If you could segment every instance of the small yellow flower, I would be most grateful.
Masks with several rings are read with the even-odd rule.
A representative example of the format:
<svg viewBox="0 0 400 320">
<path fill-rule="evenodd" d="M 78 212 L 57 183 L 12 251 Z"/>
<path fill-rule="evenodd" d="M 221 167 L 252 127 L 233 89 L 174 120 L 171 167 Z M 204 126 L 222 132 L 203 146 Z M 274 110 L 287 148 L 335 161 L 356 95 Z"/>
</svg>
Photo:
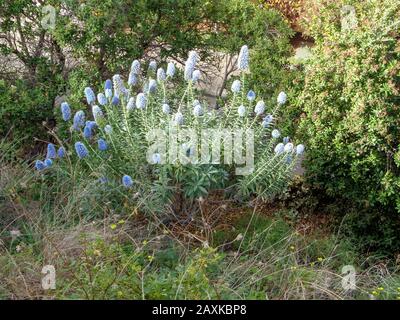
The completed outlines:
<svg viewBox="0 0 400 320">
<path fill-rule="evenodd" d="M 290 246 L 290 248 L 292 251 L 296 249 L 295 248 L 294 246 Z"/>
<path fill-rule="evenodd" d="M 152 262 L 154 260 L 154 256 L 150 255 L 147 257 L 150 262 Z"/>
<path fill-rule="evenodd" d="M 111 224 L 110 227 L 113 231 L 114 230 L 117 228 L 117 225 L 115 224 Z"/>
<path fill-rule="evenodd" d="M 311 262 L 310 265 L 312 267 L 316 264 L 313 262 Z"/>
<path fill-rule="evenodd" d="M 296 266 L 292 266 L 291 269 L 292 270 L 296 270 L 298 268 Z"/>
<path fill-rule="evenodd" d="M 118 224 L 124 224 L 126 222 L 124 220 L 120 220 L 119 219 Z"/>
<path fill-rule="evenodd" d="M 117 293 L 118 297 L 122 297 L 123 296 L 123 292 L 122 291 L 118 291 Z"/>
<path fill-rule="evenodd" d="M 148 243 L 147 239 L 146 241 L 145 239 L 142 243 L 143 245 L 147 245 Z"/>
<path fill-rule="evenodd" d="M 100 250 L 96 249 L 92 252 L 96 255 L 99 256 L 101 256 L 101 254 Z"/>
<path fill-rule="evenodd" d="M 371 294 L 375 296 L 379 294 L 378 292 L 374 290 L 374 291 L 371 292 Z"/>
<path fill-rule="evenodd" d="M 317 258 L 318 262 L 322 262 L 324 259 L 321 257 L 319 257 Z"/>
<path fill-rule="evenodd" d="M 378 291 L 383 291 L 385 289 L 382 287 L 377 288 Z"/>
</svg>

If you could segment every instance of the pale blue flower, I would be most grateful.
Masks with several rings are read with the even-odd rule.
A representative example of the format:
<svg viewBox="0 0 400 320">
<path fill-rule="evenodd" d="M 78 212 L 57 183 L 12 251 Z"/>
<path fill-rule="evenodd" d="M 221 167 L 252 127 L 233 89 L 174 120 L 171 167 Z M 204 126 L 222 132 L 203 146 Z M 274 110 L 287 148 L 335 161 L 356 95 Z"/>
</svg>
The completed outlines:
<svg viewBox="0 0 400 320">
<path fill-rule="evenodd" d="M 111 103 L 113 103 L 111 104 L 115 106 L 119 105 L 120 101 L 120 99 L 116 96 L 115 95 L 112 99 Z"/>
<path fill-rule="evenodd" d="M 104 89 L 107 90 L 107 89 L 112 90 L 112 81 L 109 79 L 108 78 L 105 82 L 105 84 Z"/>
<path fill-rule="evenodd" d="M 35 163 L 35 169 L 39 171 L 40 171 L 46 168 L 46 166 L 44 162 L 40 160 L 36 160 Z"/>
<path fill-rule="evenodd" d="M 131 68 L 131 73 L 136 74 L 134 75 L 139 75 L 140 73 L 140 62 L 138 60 L 134 60 L 132 63 Z"/>
<path fill-rule="evenodd" d="M 66 152 L 64 147 L 60 147 L 57 152 L 57 156 L 60 158 L 63 158 L 65 156 Z"/>
<path fill-rule="evenodd" d="M 92 111 L 93 117 L 97 124 L 100 120 L 104 118 L 104 115 L 100 107 L 96 105 L 95 104 L 92 108 Z"/>
<path fill-rule="evenodd" d="M 134 97 L 130 97 L 126 107 L 129 112 L 135 109 L 135 99 Z"/>
<path fill-rule="evenodd" d="M 241 70 L 245 70 L 249 68 L 249 53 L 247 45 L 243 45 L 241 49 L 239 54 L 238 61 L 238 69 Z"/>
<path fill-rule="evenodd" d="M 107 99 L 111 99 L 113 97 L 113 93 L 112 89 L 105 89 L 105 95 Z"/>
<path fill-rule="evenodd" d="M 193 66 L 190 62 L 186 62 L 184 72 L 184 78 L 187 82 L 188 81 L 192 79 L 192 75 L 194 70 L 194 64 Z"/>
<path fill-rule="evenodd" d="M 234 93 L 238 93 L 240 91 L 241 87 L 241 82 L 239 80 L 235 80 L 235 82 L 234 80 L 231 87 L 231 91 Z"/>
<path fill-rule="evenodd" d="M 174 115 L 174 120 L 177 125 L 182 125 L 184 120 L 183 114 L 179 111 Z"/>
<path fill-rule="evenodd" d="M 129 75 L 128 81 L 128 85 L 131 86 L 135 86 L 137 83 L 137 77 L 135 73 L 131 71 Z"/>
<path fill-rule="evenodd" d="M 255 107 L 254 111 L 258 116 L 264 113 L 265 109 L 265 105 L 264 101 L 260 100 L 261 101 L 258 101 Z"/>
<path fill-rule="evenodd" d="M 86 121 L 85 125 L 87 126 L 92 130 L 93 130 L 97 127 L 97 123 L 94 121 L 89 121 L 91 120 L 87 121 Z"/>
<path fill-rule="evenodd" d="M 109 79 L 108 78 L 105 82 L 105 86 L 104 87 L 105 91 L 105 95 L 107 99 L 111 99 L 113 95 L 112 86 L 112 81 Z"/>
<path fill-rule="evenodd" d="M 155 60 L 151 60 L 149 64 L 149 69 L 155 71 L 156 71 L 157 67 L 157 62 Z"/>
<path fill-rule="evenodd" d="M 85 124 L 85 115 L 83 111 L 81 110 L 80 110 L 75 113 L 73 121 L 73 128 L 76 130 L 80 130 Z"/>
<path fill-rule="evenodd" d="M 199 56 L 197 52 L 193 50 L 189 52 L 188 56 L 188 60 L 190 60 L 193 64 L 197 64 L 198 60 L 199 60 Z"/>
<path fill-rule="evenodd" d="M 277 98 L 277 101 L 279 105 L 281 105 L 285 104 L 287 100 L 287 96 L 285 92 L 280 92 Z"/>
<path fill-rule="evenodd" d="M 50 142 L 47 146 L 47 154 L 46 158 L 56 158 L 57 155 L 55 145 L 51 143 Z"/>
<path fill-rule="evenodd" d="M 290 143 L 287 143 L 284 147 L 284 151 L 288 153 L 292 152 L 294 148 L 294 145 L 293 144 L 289 142 Z"/>
<path fill-rule="evenodd" d="M 104 106 L 105 105 L 109 102 L 108 101 L 106 97 L 103 93 L 99 93 L 97 96 L 97 99 L 100 105 Z"/>
<path fill-rule="evenodd" d="M 280 144 L 277 144 L 274 150 L 275 153 L 278 154 L 282 154 L 284 151 L 284 147 L 285 147 L 283 143 L 278 143 Z"/>
<path fill-rule="evenodd" d="M 83 135 L 85 139 L 90 139 L 92 136 L 92 131 L 90 126 L 86 125 L 85 126 L 83 131 Z"/>
<path fill-rule="evenodd" d="M 194 70 L 192 74 L 192 80 L 193 82 L 197 82 L 200 78 L 201 77 L 201 73 L 200 70 Z"/>
<path fill-rule="evenodd" d="M 198 55 L 195 51 L 191 51 L 185 64 L 184 75 L 184 79 L 187 81 L 192 80 L 192 75 L 197 63 L 198 59 Z"/>
<path fill-rule="evenodd" d="M 98 141 L 98 149 L 101 151 L 106 151 L 108 147 L 107 143 L 104 139 L 100 138 Z"/>
<path fill-rule="evenodd" d="M 122 183 L 124 187 L 128 188 L 132 187 L 133 183 L 133 182 L 132 178 L 128 175 L 124 175 L 122 178 Z"/>
<path fill-rule="evenodd" d="M 195 106 L 200 104 L 200 101 L 197 99 L 196 99 L 192 102 L 192 106 L 195 107 Z"/>
<path fill-rule="evenodd" d="M 84 91 L 87 101 L 88 104 L 91 105 L 96 101 L 95 95 L 93 91 L 90 87 L 86 87 L 84 90 Z"/>
<path fill-rule="evenodd" d="M 126 96 L 128 92 L 124 85 L 124 84 L 120 75 L 118 74 L 116 74 L 112 77 L 114 89 L 114 96 L 121 98 L 124 96 Z"/>
<path fill-rule="evenodd" d="M 147 99 L 144 93 L 139 93 L 136 98 L 136 107 L 140 109 L 145 109 L 147 104 Z"/>
<path fill-rule="evenodd" d="M 203 115 L 203 110 L 201 105 L 200 104 L 196 105 L 193 109 L 193 114 L 195 117 L 199 117 Z"/>
<path fill-rule="evenodd" d="M 166 76 L 165 72 L 163 68 L 159 68 L 157 71 L 157 81 L 160 82 L 165 81 L 166 77 Z"/>
<path fill-rule="evenodd" d="M 109 125 L 109 124 L 105 126 L 104 129 L 105 133 L 110 135 L 112 132 L 113 131 L 111 125 Z"/>
<path fill-rule="evenodd" d="M 172 78 L 174 76 L 175 72 L 175 64 L 173 62 L 169 62 L 167 68 L 167 73 L 166 71 L 167 76 Z"/>
<path fill-rule="evenodd" d="M 304 145 L 302 144 L 300 144 L 296 146 L 296 154 L 299 155 L 303 154 L 305 149 Z"/>
<path fill-rule="evenodd" d="M 61 102 L 61 111 L 63 120 L 66 121 L 70 120 L 71 116 L 71 110 L 67 102 L 63 102 L 62 104 Z"/>
<path fill-rule="evenodd" d="M 247 99 L 250 101 L 254 101 L 256 97 L 256 95 L 254 91 L 253 90 L 249 90 L 247 94 Z"/>
<path fill-rule="evenodd" d="M 162 109 L 163 113 L 168 114 L 170 113 L 170 108 L 168 104 L 164 103 L 162 106 Z"/>
<path fill-rule="evenodd" d="M 51 159 L 47 158 L 46 160 L 45 158 L 44 164 L 46 168 L 49 167 L 51 167 L 53 165 L 53 161 Z"/>
<path fill-rule="evenodd" d="M 86 158 L 84 157 L 88 156 L 88 151 L 85 145 L 81 142 L 76 142 L 75 145 L 75 150 L 77 154 L 77 156 L 81 159 Z"/>
<path fill-rule="evenodd" d="M 246 113 L 246 109 L 244 105 L 240 105 L 238 108 L 238 114 L 240 117 L 244 117 Z"/>
<path fill-rule="evenodd" d="M 275 139 L 279 138 L 280 137 L 280 133 L 279 130 L 275 129 L 271 132 L 272 137 Z"/>
<path fill-rule="evenodd" d="M 155 92 L 157 88 L 157 84 L 156 80 L 153 79 L 149 79 L 148 88 L 148 92 L 154 93 Z"/>
</svg>

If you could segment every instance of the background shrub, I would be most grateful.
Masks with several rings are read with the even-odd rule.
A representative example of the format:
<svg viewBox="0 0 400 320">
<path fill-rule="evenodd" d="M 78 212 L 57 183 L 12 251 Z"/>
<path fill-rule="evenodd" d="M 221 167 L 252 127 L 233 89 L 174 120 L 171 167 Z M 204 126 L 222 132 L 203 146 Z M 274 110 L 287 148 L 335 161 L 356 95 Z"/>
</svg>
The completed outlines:
<svg viewBox="0 0 400 320">
<path fill-rule="evenodd" d="M 21 147 L 23 140 L 29 140 L 32 144 L 32 137 L 42 138 L 46 136 L 46 131 L 42 124 L 53 118 L 52 102 L 49 98 L 52 92 L 48 92 L 46 87 L 40 87 L 32 88 L 26 81 L 18 80 L 12 85 L 4 80 L 0 80 L 0 133 L 0 137 L 4 137 L 13 138 L 16 148 Z"/>
<path fill-rule="evenodd" d="M 365 219 L 377 223 L 391 217 L 389 227 L 398 224 L 391 219 L 398 219 L 396 212 L 400 212 L 400 155 L 399 151 L 400 135 L 399 72 L 400 68 L 399 35 L 400 4 L 396 1 L 377 1 L 316 1 L 309 8 L 305 24 L 309 33 L 316 41 L 311 57 L 304 64 L 304 74 L 293 109 L 304 113 L 300 126 L 299 134 L 308 138 L 308 150 L 306 162 L 308 181 L 315 187 L 324 189 L 331 196 L 348 199 L 365 209 L 362 213 L 379 211 L 382 219 Z M 344 7 L 349 4 L 354 7 Z"/>
</svg>

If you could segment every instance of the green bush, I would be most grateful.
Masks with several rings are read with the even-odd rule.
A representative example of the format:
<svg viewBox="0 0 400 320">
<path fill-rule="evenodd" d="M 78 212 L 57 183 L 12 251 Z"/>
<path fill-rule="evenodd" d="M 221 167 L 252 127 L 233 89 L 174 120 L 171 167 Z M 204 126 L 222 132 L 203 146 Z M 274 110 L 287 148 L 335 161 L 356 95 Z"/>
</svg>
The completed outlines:
<svg viewBox="0 0 400 320">
<path fill-rule="evenodd" d="M 305 113 L 300 125 L 300 133 L 307 137 L 308 145 L 306 164 L 308 181 L 315 187 L 325 189 L 328 195 L 347 199 L 367 210 L 361 212 L 373 212 L 378 209 L 381 214 L 398 219 L 394 212 L 400 212 L 400 152 L 399 81 L 400 59 L 399 44 L 400 2 L 391 0 L 357 1 L 341 1 L 333 2 L 318 0 L 315 7 L 310 6 L 311 13 L 307 20 L 307 28 L 310 34 L 316 41 L 311 57 L 306 62 L 304 68 L 304 81 L 295 106 Z M 388 228 L 393 228 L 393 224 L 387 224 Z M 365 219 L 373 222 L 377 219 Z"/>
<path fill-rule="evenodd" d="M 39 87 L 32 89 L 25 81 L 21 80 L 12 85 L 2 80 L 0 82 L 0 137 L 13 137 L 15 142 L 22 138 L 29 138 L 30 144 L 33 137 L 42 138 L 46 134 L 46 130 L 42 123 L 49 121 L 53 117 L 52 103 L 49 99 L 47 91 Z"/>
</svg>

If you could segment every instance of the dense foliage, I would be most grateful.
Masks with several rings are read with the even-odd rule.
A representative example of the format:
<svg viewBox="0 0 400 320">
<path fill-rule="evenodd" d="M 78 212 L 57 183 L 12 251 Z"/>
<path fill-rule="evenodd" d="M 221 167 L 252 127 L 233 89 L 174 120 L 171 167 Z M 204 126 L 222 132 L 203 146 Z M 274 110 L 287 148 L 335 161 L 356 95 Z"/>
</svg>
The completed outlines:
<svg viewBox="0 0 400 320">
<path fill-rule="evenodd" d="M 396 232 L 392 226 L 398 224 L 398 217 L 390 215 L 396 211 L 400 213 L 400 183 L 399 130 L 400 126 L 399 109 L 399 82 L 400 60 L 399 46 L 400 4 L 396 1 L 360 1 L 316 1 L 314 6 L 310 6 L 306 26 L 316 43 L 311 56 L 305 63 L 304 77 L 297 101 L 298 110 L 305 113 L 300 126 L 301 131 L 307 138 L 309 151 L 306 164 L 308 180 L 316 187 L 322 188 L 331 196 L 348 199 L 371 211 L 378 210 L 379 214 L 360 213 L 358 219 L 363 218 L 363 227 L 359 226 L 364 234 L 375 234 L 374 244 L 387 242 L 384 246 L 395 246 Z M 391 225 L 391 231 L 381 229 L 382 225 Z M 353 7 L 345 7 L 350 3 Z"/>
</svg>

